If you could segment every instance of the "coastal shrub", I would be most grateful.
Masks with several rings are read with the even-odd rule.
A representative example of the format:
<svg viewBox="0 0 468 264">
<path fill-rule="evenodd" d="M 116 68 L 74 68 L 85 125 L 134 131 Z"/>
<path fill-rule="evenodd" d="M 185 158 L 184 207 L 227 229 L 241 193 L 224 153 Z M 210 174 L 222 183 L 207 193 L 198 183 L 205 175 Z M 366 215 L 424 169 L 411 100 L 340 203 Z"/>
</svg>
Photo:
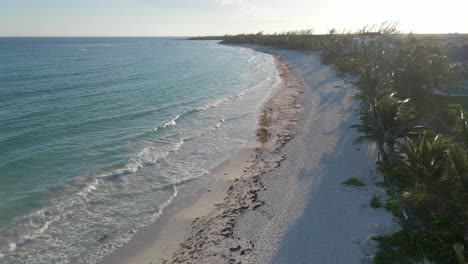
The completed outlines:
<svg viewBox="0 0 468 264">
<path fill-rule="evenodd" d="M 396 192 L 401 192 L 402 190 L 406 190 L 414 186 L 414 180 L 413 178 L 401 160 L 402 159 L 397 159 L 393 161 L 392 166 L 387 166 L 381 162 L 377 162 L 377 170 L 385 179 L 384 186 L 391 188 Z"/>
<path fill-rule="evenodd" d="M 436 212 L 432 212 L 431 224 L 431 228 L 442 232 L 447 232 L 455 234 L 463 234 L 462 233 L 464 228 L 463 227 L 461 219 L 449 215 Z M 460 239 L 461 239 L 461 235 L 460 235 Z"/>
<path fill-rule="evenodd" d="M 382 204 L 379 198 L 377 197 L 373 197 L 370 202 L 370 206 L 373 208 L 381 208 L 382 206 Z"/>
<path fill-rule="evenodd" d="M 404 230 L 397 232 L 385 237 L 379 237 L 375 238 L 379 243 L 379 250 L 374 258 L 374 264 L 387 264 L 400 263 L 404 264 L 417 263 L 426 259 L 435 263 L 444 264 L 457 264 L 456 256 L 451 245 L 458 242 L 457 237 L 452 234 L 444 232 L 416 230 Z"/>
<path fill-rule="evenodd" d="M 401 210 L 401 203 L 399 199 L 393 199 L 391 200 L 386 202 L 384 208 L 398 218 L 404 221 L 404 217 Z"/>
<path fill-rule="evenodd" d="M 341 183 L 344 185 L 352 186 L 356 186 L 361 187 L 366 185 L 362 182 L 362 181 L 355 177 L 352 177 L 347 180 Z"/>
<path fill-rule="evenodd" d="M 463 69 L 468 75 L 467 66 L 451 64 L 447 58 L 447 42 L 434 38 L 409 34 L 400 34 L 396 23 L 386 22 L 379 26 L 367 26 L 355 32 L 339 32 L 333 29 L 326 35 L 314 35 L 313 30 L 293 31 L 271 34 L 244 34 L 224 37 L 224 43 L 265 45 L 281 48 L 303 50 L 321 50 L 321 62 L 334 68 L 339 76 L 349 73 L 356 75 L 359 92 L 356 98 L 362 102 L 360 111 L 361 123 L 354 126 L 361 134 L 356 143 L 369 142 L 375 144 L 379 153 L 377 169 L 384 177 L 384 186 L 390 199 L 383 206 L 400 219 L 404 229 L 388 236 L 375 238 L 380 242 L 380 249 L 374 259 L 376 264 L 403 263 L 419 263 L 426 259 L 432 263 L 456 264 L 456 255 L 464 253 L 459 245 L 456 254 L 453 245 L 466 239 L 465 248 L 468 244 L 468 122 L 463 107 L 468 108 L 467 100 L 463 98 L 438 96 L 433 94 L 434 89 L 443 90 L 452 82 L 463 78 Z M 268 139 L 268 115 L 264 114 L 261 118 L 258 132 L 259 140 L 265 143 Z M 375 41 L 356 47 L 353 41 L 366 35 L 377 36 Z M 341 184 L 360 187 L 365 184 L 356 177 L 352 177 Z M 377 208 L 383 204 L 377 197 L 373 197 L 369 206 Z M 427 128 L 442 135 L 435 138 Z M 428 131 L 421 136 L 422 129 Z"/>
</svg>

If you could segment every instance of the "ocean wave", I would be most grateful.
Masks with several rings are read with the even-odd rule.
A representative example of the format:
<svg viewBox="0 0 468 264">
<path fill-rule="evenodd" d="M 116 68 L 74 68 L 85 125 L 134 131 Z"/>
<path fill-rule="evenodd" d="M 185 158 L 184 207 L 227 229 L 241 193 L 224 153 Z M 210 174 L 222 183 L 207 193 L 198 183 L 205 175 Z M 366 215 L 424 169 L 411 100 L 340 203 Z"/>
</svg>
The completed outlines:
<svg viewBox="0 0 468 264">
<path fill-rule="evenodd" d="M 219 106 L 227 102 L 241 99 L 244 95 L 261 86 L 272 79 L 273 74 L 269 73 L 267 77 L 258 83 L 236 94 L 222 98 L 216 99 L 208 103 L 206 103 L 199 107 L 194 108 L 190 111 L 177 115 L 169 121 L 153 129 L 153 133 L 161 129 L 176 125 L 178 119 L 187 114 L 195 112 L 202 112 Z"/>
<path fill-rule="evenodd" d="M 163 128 L 165 128 L 169 126 L 173 126 L 176 125 L 176 120 L 180 118 L 180 115 L 178 115 L 172 119 L 168 122 L 167 122 L 160 126 Z"/>
<path fill-rule="evenodd" d="M 103 258 L 129 242 L 133 238 L 135 234 L 151 224 L 155 223 L 159 219 L 163 212 L 173 201 L 178 195 L 177 185 L 180 183 L 173 183 L 169 185 L 173 188 L 173 195 L 158 207 L 158 211 L 146 217 L 146 219 L 140 224 L 136 227 L 130 230 L 126 233 L 119 236 L 101 246 L 98 250 L 83 259 L 83 263 L 91 264 L 95 264 L 100 262 Z"/>
<path fill-rule="evenodd" d="M 180 185 L 207 173 L 215 161 L 230 156 L 222 151 L 238 144 L 239 139 L 231 137 L 232 131 L 225 133 L 228 127 L 243 131 L 244 124 L 237 126 L 229 121 L 255 114 L 252 109 L 257 105 L 257 99 L 269 85 L 265 85 L 257 92 L 249 92 L 263 83 L 267 74 L 262 72 L 252 77 L 251 85 L 225 93 L 217 99 L 200 102 L 196 98 L 192 101 L 155 109 L 146 109 L 134 112 L 126 112 L 121 116 L 109 116 L 87 121 L 97 123 L 112 119 L 134 120 L 136 115 L 152 118 L 163 112 L 172 114 L 137 135 L 132 134 L 128 144 L 136 144 L 138 152 L 128 158 L 126 162 L 99 175 L 90 175 L 75 177 L 63 187 L 61 182 L 56 183 L 62 187 L 55 187 L 47 193 L 49 204 L 35 213 L 19 219 L 6 236 L 1 238 L 0 262 L 21 263 L 29 259 L 35 263 L 67 263 L 77 261 L 96 264 L 103 257 L 129 241 L 144 226 L 155 222 L 178 195 L 182 196 L 184 188 Z M 245 56 L 252 64 L 263 60 L 262 55 L 252 56 L 250 49 L 244 49 Z M 238 108 L 243 110 L 241 114 L 231 111 Z M 111 151 L 118 151 L 125 146 L 118 146 Z M 192 139 L 200 136 L 204 136 L 188 143 Z M 156 131 L 165 133 L 153 133 L 152 128 Z M 192 126 L 184 126 L 185 121 Z M 197 112 L 209 110 L 202 114 Z M 246 133 L 238 132 L 244 137 Z M 90 167 L 91 171 L 98 167 Z M 190 122 L 193 116 L 196 120 Z M 153 111 L 159 114 L 152 115 Z M 242 109 L 245 105 L 249 107 Z"/>
<path fill-rule="evenodd" d="M 146 166 L 154 165 L 158 160 L 167 156 L 171 153 L 178 150 L 184 143 L 184 140 L 180 140 L 180 141 L 172 145 L 168 145 L 164 147 L 158 146 L 158 151 L 150 147 L 146 147 L 139 153 L 133 157 L 129 159 L 129 161 L 125 167 L 114 172 L 111 176 L 119 176 L 137 172 L 140 169 Z"/>
<path fill-rule="evenodd" d="M 260 56 L 258 55 L 253 55 L 252 57 L 248 59 L 248 61 L 249 63 L 253 61 L 254 60 Z"/>
<path fill-rule="evenodd" d="M 69 210 L 73 210 L 72 208 L 83 206 L 88 201 L 88 197 L 91 193 L 96 192 L 101 184 L 104 184 L 104 180 L 114 177 L 137 172 L 140 168 L 152 165 L 162 158 L 177 150 L 184 144 L 184 140 L 181 140 L 174 144 L 169 144 L 163 148 L 156 148 L 146 147 L 140 152 L 130 159 L 124 168 L 115 171 L 110 174 L 103 174 L 94 179 L 72 195 L 54 205 L 47 208 L 41 209 L 18 221 L 10 236 L 10 241 L 6 249 L 0 249 L 0 254 L 16 251 L 18 247 L 28 241 L 37 239 L 45 235 L 50 226 L 59 221 L 68 214 Z M 179 182 L 175 181 L 169 184 L 176 184 Z"/>
<path fill-rule="evenodd" d="M 19 224 L 20 233 L 16 242 L 11 242 L 7 250 L 14 250 L 25 241 L 34 239 L 44 234 L 54 222 L 59 220 L 68 209 L 86 202 L 88 197 L 91 193 L 96 192 L 100 184 L 102 184 L 106 177 L 112 177 L 134 173 L 143 167 L 153 165 L 161 159 L 167 156 L 171 153 L 181 148 L 184 142 L 207 133 L 211 130 L 215 130 L 220 128 L 228 121 L 248 115 L 248 114 L 239 117 L 227 119 L 222 119 L 201 134 L 191 138 L 186 138 L 172 144 L 168 144 L 162 147 L 159 145 L 153 147 L 149 146 L 145 147 L 137 154 L 129 159 L 127 163 L 123 168 L 116 170 L 110 174 L 106 174 L 92 180 L 69 198 L 55 206 L 50 208 L 41 210 L 30 216 L 24 221 Z M 196 108 L 192 111 L 204 111 L 218 106 L 226 102 L 239 99 L 251 90 L 255 89 L 271 79 L 271 74 L 269 76 L 251 87 L 234 95 L 217 99 L 198 108 Z M 178 115 L 156 128 L 165 128 L 176 125 L 178 121 L 184 113 Z M 190 177 L 186 177 L 180 180 L 173 179 L 169 179 L 172 184 L 179 184 L 184 181 L 192 179 Z M 200 173 L 209 173 L 207 171 Z"/>
<path fill-rule="evenodd" d="M 205 104 L 202 106 L 198 108 L 193 109 L 193 111 L 198 112 L 205 111 L 211 108 L 217 107 L 225 102 L 232 100 L 232 98 L 230 97 L 225 97 L 223 98 L 217 99 L 210 103 Z"/>
<path fill-rule="evenodd" d="M 221 127 L 221 125 L 225 123 L 225 121 L 226 120 L 222 119 L 214 126 L 214 129 L 217 129 Z"/>
<path fill-rule="evenodd" d="M 175 126 L 177 124 L 176 121 L 177 120 L 181 117 L 181 114 L 180 114 L 176 116 L 169 121 L 157 127 L 152 131 L 156 131 L 155 132 L 159 129 L 162 128 L 166 128 L 170 126 Z"/>
<path fill-rule="evenodd" d="M 225 103 L 230 101 L 234 101 L 242 98 L 246 93 L 250 91 L 254 88 L 258 86 L 256 85 L 254 86 L 249 88 L 242 91 L 238 93 L 227 97 L 216 99 L 213 101 L 209 103 L 204 104 L 200 107 L 196 108 L 191 111 L 195 112 L 200 112 L 205 111 L 209 109 L 217 107 Z"/>
<path fill-rule="evenodd" d="M 59 219 L 60 215 L 55 214 L 61 212 L 64 212 L 59 209 L 63 206 L 56 206 L 48 209 L 42 209 L 21 220 L 16 224 L 15 229 L 16 233 L 14 237 L 10 238 L 6 250 L 0 250 L 0 254 L 17 251 L 18 247 L 20 246 L 28 241 L 33 240 L 42 236 L 48 229 L 51 224 Z"/>
<path fill-rule="evenodd" d="M 88 194 L 97 189 L 97 185 L 102 182 L 98 179 L 94 179 L 91 183 L 87 184 L 82 190 L 77 193 L 77 195 L 82 197 L 85 198 L 86 198 Z"/>
<path fill-rule="evenodd" d="M 16 235 L 16 241 L 9 244 L 9 251 L 13 251 L 17 249 L 17 247 L 27 241 L 36 239 L 44 235 L 45 233 L 54 222 L 60 221 L 68 209 L 83 203 L 87 201 L 87 196 L 92 192 L 96 190 L 98 186 L 103 180 L 95 179 L 73 195 L 51 207 L 42 209 L 35 212 L 24 218 L 17 223 L 15 228 L 18 233 Z"/>
</svg>

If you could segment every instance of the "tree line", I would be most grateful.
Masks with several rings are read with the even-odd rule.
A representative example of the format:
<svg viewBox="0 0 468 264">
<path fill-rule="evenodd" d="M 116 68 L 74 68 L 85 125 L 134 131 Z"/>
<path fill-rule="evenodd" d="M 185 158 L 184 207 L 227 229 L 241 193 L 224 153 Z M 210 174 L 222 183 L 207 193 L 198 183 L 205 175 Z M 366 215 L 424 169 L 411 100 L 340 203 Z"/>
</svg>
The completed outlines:
<svg viewBox="0 0 468 264">
<path fill-rule="evenodd" d="M 441 38 L 400 33 L 397 23 L 384 23 L 377 26 L 370 26 L 354 32 L 330 30 L 329 34 L 315 35 L 313 29 L 267 34 L 261 32 L 254 34 L 226 35 L 223 39 L 224 44 L 251 44 L 305 51 L 319 51 L 322 62 L 334 68 L 341 74 L 348 74 L 357 77 L 356 86 L 360 89 L 357 98 L 362 101 L 359 113 L 361 122 L 352 127 L 360 132 L 361 136 L 356 139 L 356 143 L 371 142 L 376 145 L 379 154 L 376 167 L 383 176 L 383 183 L 390 198 L 385 203 L 385 208 L 391 211 L 400 219 L 403 229 L 387 236 L 373 238 L 380 242 L 380 248 L 374 259 L 374 263 L 413 263 L 417 261 L 429 261 L 433 263 L 451 263 L 466 264 L 465 258 L 468 247 L 468 118 L 462 105 L 453 103 L 450 98 L 434 94 L 434 90 L 444 90 L 452 83 L 468 78 L 467 64 L 453 63 L 447 59 L 447 44 Z M 356 45 L 357 40 L 371 35 L 372 41 L 361 45 Z"/>
</svg>

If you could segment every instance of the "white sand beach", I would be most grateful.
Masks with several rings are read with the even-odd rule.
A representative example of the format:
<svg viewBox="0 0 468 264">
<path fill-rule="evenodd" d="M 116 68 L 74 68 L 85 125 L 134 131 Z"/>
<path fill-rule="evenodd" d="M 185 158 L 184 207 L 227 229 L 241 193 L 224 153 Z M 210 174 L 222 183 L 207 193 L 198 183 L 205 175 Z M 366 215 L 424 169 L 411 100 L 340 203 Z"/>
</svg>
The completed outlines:
<svg viewBox="0 0 468 264">
<path fill-rule="evenodd" d="M 279 56 L 278 65 L 283 81 L 282 85 L 274 91 L 265 105 L 260 118 L 270 136 L 264 145 L 254 138 L 235 156 L 215 172 L 217 181 L 213 188 L 204 193 L 185 198 L 169 207 L 157 223 L 141 231 L 131 242 L 104 259 L 103 263 L 157 264 L 161 263 L 362 263 L 371 260 L 376 245 L 370 238 L 374 235 L 383 234 L 399 229 L 392 215 L 384 209 L 372 209 L 369 203 L 374 196 L 385 197 L 384 190 L 374 184 L 383 180 L 374 170 L 376 151 L 370 146 L 352 144 L 358 135 L 356 131 L 347 128 L 359 121 L 355 113 L 360 103 L 352 98 L 356 91 L 351 83 L 336 75 L 335 70 L 321 64 L 318 53 L 306 53 L 248 46 L 257 50 Z M 351 187 L 340 184 L 351 177 L 357 177 L 365 183 L 364 187 Z"/>
</svg>

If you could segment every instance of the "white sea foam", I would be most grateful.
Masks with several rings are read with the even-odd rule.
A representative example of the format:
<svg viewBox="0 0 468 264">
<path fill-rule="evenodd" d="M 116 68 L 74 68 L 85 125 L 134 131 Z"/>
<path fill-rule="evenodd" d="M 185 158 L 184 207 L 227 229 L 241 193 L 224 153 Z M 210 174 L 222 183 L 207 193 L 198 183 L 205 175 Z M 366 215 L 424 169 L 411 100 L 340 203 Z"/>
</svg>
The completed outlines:
<svg viewBox="0 0 468 264">
<path fill-rule="evenodd" d="M 225 123 L 225 121 L 226 120 L 222 119 L 215 125 L 214 129 L 217 129 L 221 127 L 221 125 Z"/>
<path fill-rule="evenodd" d="M 65 211 L 64 209 L 68 208 L 67 203 L 70 199 L 66 201 L 66 202 L 48 210 L 41 210 L 34 214 L 29 217 L 28 225 L 24 225 L 23 227 L 26 232 L 21 235 L 19 240 L 15 242 L 15 247 L 25 242 L 26 241 L 33 240 L 43 235 L 48 230 L 50 225 L 59 220 Z M 75 201 L 72 196 L 71 200 Z"/>
<path fill-rule="evenodd" d="M 101 181 L 97 179 L 94 179 L 91 183 L 87 184 L 87 186 L 82 189 L 82 190 L 77 193 L 78 196 L 82 196 L 82 197 L 86 198 L 88 194 L 97 189 L 97 186 Z"/>
<path fill-rule="evenodd" d="M 255 55 L 251 57 L 248 61 L 249 63 L 253 61 L 254 59 L 258 58 L 258 55 Z"/>
<path fill-rule="evenodd" d="M 232 99 L 229 97 L 225 97 L 223 98 L 217 99 L 210 103 L 204 104 L 204 105 L 200 107 L 195 109 L 195 111 L 204 111 L 209 109 L 212 108 L 216 107 L 224 103 L 225 102 L 229 101 Z"/>
<path fill-rule="evenodd" d="M 74 195 L 52 207 L 37 211 L 24 219 L 18 226 L 20 232 L 18 235 L 18 240 L 9 244 L 8 251 L 12 252 L 20 245 L 26 241 L 30 241 L 44 235 L 52 224 L 62 219 L 63 216 L 72 208 L 78 205 L 86 203 L 89 194 L 97 190 L 99 184 L 103 184 L 103 179 L 98 179 L 96 178 L 84 187 Z M 145 148 L 134 157 L 130 159 L 130 162 L 126 165 L 124 169 L 117 170 L 115 173 L 120 174 L 124 174 L 137 171 L 141 168 L 148 165 L 153 164 L 162 158 L 179 149 L 184 143 L 183 139 L 175 144 L 168 145 L 161 150 L 157 151 L 155 149 L 148 147 Z"/>
<path fill-rule="evenodd" d="M 145 166 L 153 165 L 159 160 L 167 156 L 172 152 L 176 151 L 184 144 L 184 140 L 180 140 L 180 141 L 172 145 L 168 145 L 163 147 L 159 146 L 157 150 L 150 147 L 146 147 L 140 152 L 135 156 L 131 158 L 125 167 L 116 171 L 113 175 L 122 175 L 137 172 L 141 168 Z"/>
<path fill-rule="evenodd" d="M 7 243 L 0 253 L 5 257 L 0 262 L 24 263 L 25 257 L 31 257 L 34 263 L 68 263 L 77 259 L 85 263 L 97 263 L 103 257 L 129 241 L 142 227 L 157 221 L 165 209 L 178 195 L 178 186 L 208 173 L 213 166 L 228 158 L 227 150 L 234 150 L 241 138 L 230 138 L 223 128 L 233 122 L 233 131 L 240 136 L 250 134 L 243 131 L 250 119 L 240 118 L 254 115 L 261 96 L 265 96 L 271 81 L 263 71 L 251 79 L 256 81 L 252 87 L 248 87 L 244 90 L 237 90 L 230 95 L 207 103 L 201 107 L 189 112 L 184 112 L 159 126 L 155 130 L 176 126 L 179 132 L 174 131 L 173 136 L 155 140 L 156 135 L 144 134 L 145 141 L 139 139 L 137 143 L 141 151 L 130 158 L 123 168 L 94 178 L 84 177 L 67 188 L 69 195 L 58 198 L 46 209 L 40 211 L 18 224 L 9 237 L 17 251 L 9 253 L 10 247 Z M 192 113 L 195 118 L 206 118 L 202 120 L 196 119 L 194 129 L 184 130 L 183 123 Z M 219 111 L 209 111 L 200 116 L 194 112 L 207 110 L 218 106 Z M 262 55 L 250 60 L 252 64 L 264 60 Z M 233 113 L 231 109 L 239 109 L 240 112 Z M 266 65 L 265 72 L 272 65 Z M 143 168 L 153 165 L 150 170 Z M 121 175 L 138 172 L 127 176 Z M 235 126 L 238 121 L 241 125 Z M 251 56 L 248 52 L 247 59 Z"/>
<path fill-rule="evenodd" d="M 101 246 L 99 250 L 88 256 L 84 259 L 84 263 L 92 264 L 99 263 L 102 258 L 108 255 L 117 249 L 121 247 L 130 241 L 136 233 L 145 227 L 150 225 L 157 221 L 164 211 L 172 202 L 178 195 L 176 184 L 172 184 L 173 192 L 172 196 L 159 206 L 158 211 L 153 214 L 149 215 L 141 224 L 134 228 L 130 230 L 126 233 Z"/>
<path fill-rule="evenodd" d="M 230 101 L 234 101 L 242 98 L 246 93 L 250 92 L 263 85 L 267 82 L 271 80 L 273 73 L 270 72 L 267 77 L 260 82 L 234 95 L 222 98 L 216 99 L 213 101 L 209 103 L 204 104 L 200 107 L 194 109 L 193 111 L 198 112 L 205 111 L 212 108 L 219 106 L 226 102 Z M 175 125 L 175 120 L 180 117 L 178 115 L 175 119 L 170 121 L 162 126 L 159 126 L 164 128 L 169 125 Z M 262 70 L 262 67 L 259 66 L 259 70 Z M 155 128 L 154 131 L 158 131 L 158 128 Z"/>
<path fill-rule="evenodd" d="M 11 242 L 10 244 L 9 242 L 9 246 L 8 250 L 11 252 L 15 251 L 17 248 L 17 244 L 15 242 Z"/>
<path fill-rule="evenodd" d="M 172 119 L 168 122 L 167 122 L 160 127 L 165 128 L 169 126 L 173 126 L 176 125 L 176 120 L 180 118 L 180 115 L 178 115 Z"/>
<path fill-rule="evenodd" d="M 180 114 L 176 116 L 169 121 L 159 126 L 152 130 L 155 132 L 160 128 L 166 128 L 170 126 L 175 126 L 177 124 L 176 121 L 177 120 L 179 119 L 181 115 Z"/>
</svg>

